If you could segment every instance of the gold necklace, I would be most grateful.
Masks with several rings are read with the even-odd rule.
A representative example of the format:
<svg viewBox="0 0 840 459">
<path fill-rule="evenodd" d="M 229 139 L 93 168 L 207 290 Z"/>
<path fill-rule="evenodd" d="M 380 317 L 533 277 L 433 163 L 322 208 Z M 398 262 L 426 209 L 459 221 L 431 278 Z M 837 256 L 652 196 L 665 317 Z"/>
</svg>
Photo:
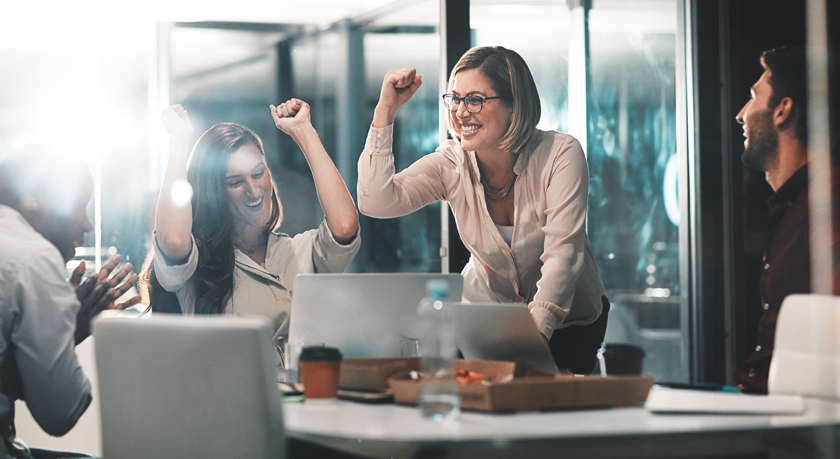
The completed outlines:
<svg viewBox="0 0 840 459">
<path fill-rule="evenodd" d="M 486 196 L 492 199 L 501 199 L 507 196 L 515 183 L 516 176 L 515 174 L 507 185 L 500 189 L 493 188 L 488 184 L 482 175 L 481 181 Z"/>
</svg>

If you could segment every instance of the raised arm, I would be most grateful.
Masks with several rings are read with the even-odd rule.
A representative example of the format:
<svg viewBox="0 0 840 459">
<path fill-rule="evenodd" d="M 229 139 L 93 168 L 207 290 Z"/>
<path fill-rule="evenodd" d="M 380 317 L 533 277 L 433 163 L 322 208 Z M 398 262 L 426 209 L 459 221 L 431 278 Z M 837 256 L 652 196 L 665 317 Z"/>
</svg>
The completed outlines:
<svg viewBox="0 0 840 459">
<path fill-rule="evenodd" d="M 403 68 L 405 69 L 392 70 L 387 73 L 384 78 L 379 101 L 375 109 L 374 117 L 372 125 L 375 128 L 383 128 L 393 124 L 397 109 L 409 101 L 422 83 L 421 76 L 416 74 L 416 70 L 412 68 Z"/>
<path fill-rule="evenodd" d="M 322 144 L 318 135 L 311 123 L 309 105 L 298 99 L 292 99 L 278 106 L 270 105 L 271 113 L 277 127 L 292 138 L 302 150 L 312 172 L 318 196 L 329 228 L 338 243 L 346 244 L 353 240 L 358 231 L 358 214 L 354 203 L 340 174 Z"/>
<path fill-rule="evenodd" d="M 422 84 L 420 75 L 412 68 L 389 71 L 384 77 L 379 101 L 376 107 L 373 121 L 365 145 L 358 162 L 357 198 L 360 212 L 365 215 L 377 218 L 393 218 L 409 214 L 432 202 L 446 199 L 446 176 L 454 170 L 452 157 L 447 158 L 441 150 L 425 156 L 398 174 L 396 174 L 392 149 L 393 122 L 398 108 L 407 103 Z"/>
<path fill-rule="evenodd" d="M 184 199 L 187 186 L 187 162 L 189 154 L 189 146 L 195 130 L 190 123 L 187 111 L 181 105 L 173 105 L 162 112 L 162 121 L 169 135 L 170 152 L 157 204 L 155 226 L 157 243 L 165 256 L 176 263 L 183 262 L 189 254 L 191 247 L 192 211 L 190 199 Z"/>
</svg>

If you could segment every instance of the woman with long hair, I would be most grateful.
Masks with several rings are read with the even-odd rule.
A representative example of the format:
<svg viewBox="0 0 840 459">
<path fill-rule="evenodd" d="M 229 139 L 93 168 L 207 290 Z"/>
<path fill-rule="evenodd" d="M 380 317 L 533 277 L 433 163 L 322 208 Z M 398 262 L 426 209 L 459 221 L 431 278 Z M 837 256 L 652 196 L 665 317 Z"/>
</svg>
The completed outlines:
<svg viewBox="0 0 840 459">
<path fill-rule="evenodd" d="M 450 134 L 454 138 L 395 175 L 392 135 L 396 109 L 408 102 L 423 82 L 412 68 L 389 71 L 385 76 L 367 142 L 358 163 L 358 202 L 361 213 L 378 218 L 393 218 L 413 212 L 434 201 L 445 200 L 451 205 L 462 240 L 472 255 L 462 272 L 464 279 L 463 301 L 473 302 L 512 302 L 527 303 L 537 327 L 548 341 L 558 368 L 568 368 L 577 373 L 590 373 L 596 361 L 596 353 L 604 336 L 609 305 L 586 234 L 586 218 L 589 176 L 586 160 L 579 142 L 570 135 L 536 129 L 540 116 L 540 102 L 535 82 L 525 61 L 514 51 L 501 47 L 476 47 L 464 54 L 451 72 L 447 94 L 442 95 Z"/>
<path fill-rule="evenodd" d="M 303 152 L 311 169 L 325 218 L 319 227 L 292 237 L 275 231 L 282 221 L 283 210 L 266 163 L 262 141 L 251 129 L 234 123 L 217 124 L 205 131 L 188 155 L 193 130 L 186 110 L 178 104 L 163 111 L 162 121 L 170 136 L 170 155 L 156 208 L 153 259 L 143 271 L 153 310 L 165 310 L 160 301 L 170 292 L 174 294 L 183 314 L 257 314 L 271 319 L 276 329 L 274 341 L 278 365 L 283 365 L 283 346 L 288 336 L 293 281 L 298 273 L 342 272 L 352 260 L 360 246 L 357 211 L 348 190 L 311 123 L 308 103 L 293 98 L 276 107 L 271 105 L 271 114 L 278 128 L 292 137 Z"/>
</svg>

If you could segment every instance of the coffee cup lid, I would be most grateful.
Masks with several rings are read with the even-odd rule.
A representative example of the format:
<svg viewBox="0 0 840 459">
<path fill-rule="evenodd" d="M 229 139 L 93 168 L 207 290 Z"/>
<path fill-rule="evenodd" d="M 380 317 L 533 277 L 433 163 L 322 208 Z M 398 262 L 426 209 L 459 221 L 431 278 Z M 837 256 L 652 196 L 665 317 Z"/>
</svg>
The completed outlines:
<svg viewBox="0 0 840 459">
<path fill-rule="evenodd" d="M 342 355 L 338 349 L 330 347 L 304 347 L 301 352 L 299 359 L 299 361 L 334 361 L 342 359 Z"/>
</svg>

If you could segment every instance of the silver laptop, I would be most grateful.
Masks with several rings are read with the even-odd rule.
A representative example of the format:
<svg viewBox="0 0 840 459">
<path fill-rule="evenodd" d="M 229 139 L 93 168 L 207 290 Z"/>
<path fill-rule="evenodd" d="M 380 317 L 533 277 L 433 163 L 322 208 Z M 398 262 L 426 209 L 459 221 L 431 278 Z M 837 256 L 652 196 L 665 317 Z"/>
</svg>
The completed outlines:
<svg viewBox="0 0 840 459">
<path fill-rule="evenodd" d="M 548 344 L 537 328 L 526 304 L 506 303 L 459 303 L 461 328 L 459 347 L 465 359 L 476 360 L 523 361 L 530 363 L 544 372 L 557 373 L 558 369 L 552 358 Z"/>
<path fill-rule="evenodd" d="M 294 283 L 289 335 L 289 343 L 320 344 L 339 348 L 345 358 L 367 358 L 398 357 L 411 354 L 412 349 L 416 350 L 418 335 L 416 312 L 417 305 L 426 293 L 426 281 L 433 279 L 443 279 L 449 281 L 449 298 L 455 302 L 460 301 L 463 287 L 463 277 L 459 274 L 405 273 L 375 274 L 299 274 Z"/>
</svg>

